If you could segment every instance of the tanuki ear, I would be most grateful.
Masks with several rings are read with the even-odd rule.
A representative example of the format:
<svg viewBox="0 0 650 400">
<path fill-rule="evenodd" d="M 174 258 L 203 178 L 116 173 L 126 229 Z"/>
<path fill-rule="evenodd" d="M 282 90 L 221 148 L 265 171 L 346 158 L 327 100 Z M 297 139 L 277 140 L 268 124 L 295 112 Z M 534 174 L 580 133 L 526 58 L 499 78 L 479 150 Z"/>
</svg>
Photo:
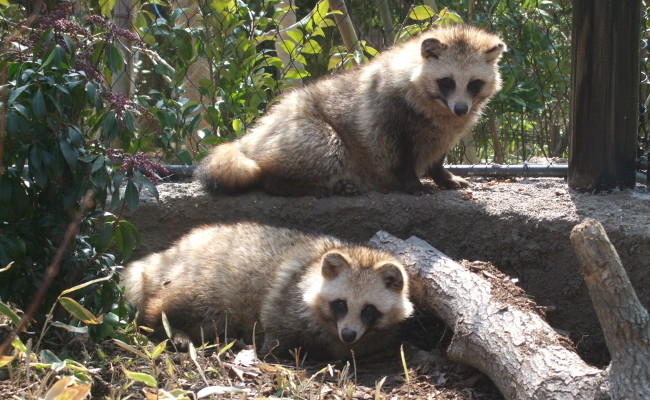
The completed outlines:
<svg viewBox="0 0 650 400">
<path fill-rule="evenodd" d="M 498 43 L 498 44 L 492 47 L 485 52 L 485 58 L 488 63 L 495 63 L 501 56 L 503 52 L 507 51 L 506 45 L 503 43 Z"/>
<path fill-rule="evenodd" d="M 438 58 L 447 47 L 447 45 L 434 38 L 426 38 L 421 44 L 421 53 L 422 57 L 427 58 Z"/>
<path fill-rule="evenodd" d="M 388 290 L 400 291 L 404 288 L 404 277 L 401 269 L 396 265 L 389 262 L 384 264 L 379 267 L 379 271 L 386 286 Z"/>
<path fill-rule="evenodd" d="M 323 276 L 327 279 L 332 279 L 339 275 L 342 270 L 349 267 L 349 263 L 343 254 L 335 251 L 327 253 L 323 258 L 321 271 Z"/>
</svg>

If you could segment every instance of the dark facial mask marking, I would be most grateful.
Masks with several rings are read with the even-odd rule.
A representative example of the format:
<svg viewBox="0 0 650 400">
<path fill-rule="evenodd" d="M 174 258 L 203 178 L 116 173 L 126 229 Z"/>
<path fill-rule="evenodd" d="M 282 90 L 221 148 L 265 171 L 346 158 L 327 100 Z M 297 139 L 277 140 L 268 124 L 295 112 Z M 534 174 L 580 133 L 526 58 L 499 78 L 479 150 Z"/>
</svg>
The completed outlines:
<svg viewBox="0 0 650 400">
<path fill-rule="evenodd" d="M 467 90 L 472 96 L 476 96 L 480 91 L 484 85 L 486 83 L 482 80 L 477 79 L 469 82 L 467 86 Z"/>
<path fill-rule="evenodd" d="M 451 78 L 447 77 L 436 80 L 439 87 L 440 91 L 443 95 L 443 96 L 447 96 L 454 90 L 456 86 L 455 81 Z"/>
<path fill-rule="evenodd" d="M 341 299 L 340 299 L 330 302 L 330 308 L 336 320 L 340 320 L 342 318 L 346 315 L 348 310 L 346 301 Z"/>
<path fill-rule="evenodd" d="M 366 326 L 370 327 L 376 323 L 383 314 L 373 305 L 368 304 L 364 306 L 361 312 L 360 316 L 362 321 Z"/>
</svg>

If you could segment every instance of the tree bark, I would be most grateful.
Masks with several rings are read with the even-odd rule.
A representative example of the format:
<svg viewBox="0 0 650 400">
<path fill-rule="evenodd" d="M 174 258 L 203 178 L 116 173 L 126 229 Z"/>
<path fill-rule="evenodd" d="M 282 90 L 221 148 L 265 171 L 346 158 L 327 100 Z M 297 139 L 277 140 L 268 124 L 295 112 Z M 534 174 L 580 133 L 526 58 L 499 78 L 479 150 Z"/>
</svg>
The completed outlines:
<svg viewBox="0 0 650 400">
<path fill-rule="evenodd" d="M 276 9 L 287 8 L 287 10 L 283 16 L 279 19 L 279 30 L 278 34 L 282 41 L 293 41 L 289 35 L 285 32 L 283 30 L 295 24 L 297 20 L 296 16 L 294 0 L 282 0 L 276 5 Z M 292 58 L 280 45 L 280 41 L 275 41 L 275 46 L 278 56 L 282 61 L 285 67 L 291 66 L 299 70 L 304 69 L 304 66 L 298 61 Z M 292 86 L 297 87 L 303 86 L 303 83 L 301 79 L 296 79 L 292 81 Z"/>
<path fill-rule="evenodd" d="M 355 29 L 350 17 L 344 0 L 330 0 L 330 5 L 331 9 L 340 11 L 344 14 L 335 14 L 334 19 L 340 33 L 345 46 L 350 52 L 362 51 Z"/>
<path fill-rule="evenodd" d="M 465 161 L 470 164 L 478 164 L 478 161 L 476 145 L 473 137 L 473 133 L 471 133 L 461 139 L 461 141 L 464 147 L 464 155 L 463 164 Z"/>
<path fill-rule="evenodd" d="M 498 164 L 504 164 L 504 155 L 503 150 L 500 139 L 498 133 L 498 122 L 496 116 L 491 116 L 488 121 L 488 124 L 492 140 L 494 151 L 494 162 Z"/>
<path fill-rule="evenodd" d="M 593 219 L 588 219 L 573 228 L 570 236 L 577 258 L 605 337 L 612 359 L 609 369 L 609 377 L 613 398 L 634 400 L 650 399 L 650 318 L 647 311 L 640 302 L 622 265 L 619 257 L 601 224 Z"/>
<path fill-rule="evenodd" d="M 391 47 L 394 43 L 394 32 L 392 18 L 389 6 L 387 0 L 376 0 L 377 7 L 379 9 L 383 27 L 385 44 L 384 47 Z"/>
<path fill-rule="evenodd" d="M 572 70 L 571 119 L 571 134 L 568 183 L 572 189 L 587 191 L 635 187 L 635 164 L 639 107 L 640 63 L 640 15 L 641 1 L 599 0 L 573 0 Z"/>
<path fill-rule="evenodd" d="M 608 398 L 606 372 L 588 365 L 571 349 L 565 344 L 566 340 L 557 333 L 533 310 L 519 306 L 508 298 L 496 297 L 497 288 L 486 279 L 470 271 L 418 238 L 403 241 L 385 232 L 379 232 L 371 239 L 371 243 L 394 253 L 404 262 L 410 277 L 412 300 L 425 311 L 436 313 L 455 332 L 447 352 L 450 359 L 472 366 L 486 374 L 495 384 L 507 399 L 579 399 L 591 400 Z"/>
<path fill-rule="evenodd" d="M 124 59 L 124 71 L 113 78 L 112 87 L 113 91 L 124 95 L 130 97 L 133 90 L 132 86 L 134 62 L 134 53 L 119 41 L 118 46 Z M 133 17 L 135 13 L 135 4 L 133 0 L 117 0 L 113 10 L 113 21 L 116 26 L 130 31 L 133 27 Z"/>
</svg>

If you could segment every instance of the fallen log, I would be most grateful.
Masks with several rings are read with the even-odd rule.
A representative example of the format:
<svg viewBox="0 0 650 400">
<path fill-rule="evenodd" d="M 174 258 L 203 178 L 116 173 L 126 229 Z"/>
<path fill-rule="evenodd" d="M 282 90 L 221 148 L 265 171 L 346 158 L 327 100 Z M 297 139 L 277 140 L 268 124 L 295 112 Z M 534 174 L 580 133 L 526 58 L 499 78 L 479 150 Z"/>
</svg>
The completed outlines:
<svg viewBox="0 0 650 400">
<path fill-rule="evenodd" d="M 615 249 L 609 240 L 603 226 L 593 219 L 587 219 L 573 228 L 570 236 L 573 247 L 578 257 L 579 265 L 603 331 L 606 343 L 612 359 L 608 369 L 612 398 L 616 399 L 637 400 L 650 400 L 650 318 L 647 311 L 640 302 L 632 286 Z"/>
<path fill-rule="evenodd" d="M 486 374 L 495 384 L 506 399 L 556 399 L 589 400 L 610 398 L 606 372 L 586 364 L 567 343 L 567 339 L 560 335 L 549 326 L 535 309 L 522 306 L 521 302 L 498 293 L 497 286 L 488 279 L 469 270 L 418 238 L 403 241 L 385 232 L 378 232 L 371 240 L 372 244 L 395 253 L 404 262 L 411 279 L 411 296 L 417 306 L 440 317 L 455 332 L 447 352 L 450 359 L 476 368 Z"/>
</svg>

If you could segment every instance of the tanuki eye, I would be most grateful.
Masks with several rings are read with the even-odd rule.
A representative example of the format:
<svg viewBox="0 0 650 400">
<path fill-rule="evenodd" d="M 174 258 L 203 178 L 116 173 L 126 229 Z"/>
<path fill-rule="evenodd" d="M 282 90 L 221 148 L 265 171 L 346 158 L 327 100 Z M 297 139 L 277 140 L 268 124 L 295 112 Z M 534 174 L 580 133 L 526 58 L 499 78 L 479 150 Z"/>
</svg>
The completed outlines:
<svg viewBox="0 0 650 400">
<path fill-rule="evenodd" d="M 362 310 L 360 316 L 363 323 L 367 326 L 372 326 L 383 314 L 373 305 L 365 305 Z"/>
<path fill-rule="evenodd" d="M 332 301 L 330 304 L 330 308 L 335 317 L 338 319 L 342 318 L 347 312 L 347 305 L 345 300 L 339 299 L 338 300 Z"/>
<path fill-rule="evenodd" d="M 480 91 L 484 85 L 486 83 L 482 80 L 476 79 L 477 80 L 473 80 L 468 83 L 467 88 L 468 92 L 473 96 L 476 96 Z"/>
<path fill-rule="evenodd" d="M 455 89 L 455 82 L 452 78 L 446 77 L 437 80 L 438 85 L 443 95 L 447 95 L 448 94 Z"/>
</svg>

